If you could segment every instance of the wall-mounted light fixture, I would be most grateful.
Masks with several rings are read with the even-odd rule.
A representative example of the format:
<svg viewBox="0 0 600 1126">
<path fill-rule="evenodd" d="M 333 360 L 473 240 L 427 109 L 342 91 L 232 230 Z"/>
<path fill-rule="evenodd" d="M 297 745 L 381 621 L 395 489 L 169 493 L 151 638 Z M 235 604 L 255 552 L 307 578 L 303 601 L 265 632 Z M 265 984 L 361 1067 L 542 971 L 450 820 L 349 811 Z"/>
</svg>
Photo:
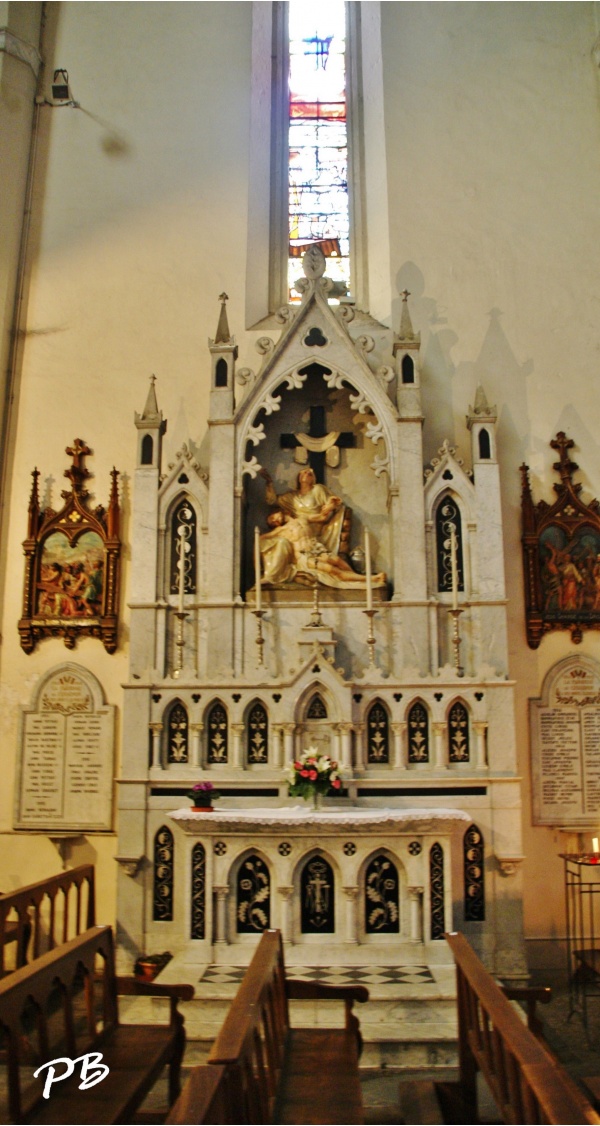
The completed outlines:
<svg viewBox="0 0 600 1126">
<path fill-rule="evenodd" d="M 72 100 L 69 88 L 69 81 L 67 69 L 55 69 L 52 84 L 52 97 L 54 102 L 67 102 Z"/>
</svg>

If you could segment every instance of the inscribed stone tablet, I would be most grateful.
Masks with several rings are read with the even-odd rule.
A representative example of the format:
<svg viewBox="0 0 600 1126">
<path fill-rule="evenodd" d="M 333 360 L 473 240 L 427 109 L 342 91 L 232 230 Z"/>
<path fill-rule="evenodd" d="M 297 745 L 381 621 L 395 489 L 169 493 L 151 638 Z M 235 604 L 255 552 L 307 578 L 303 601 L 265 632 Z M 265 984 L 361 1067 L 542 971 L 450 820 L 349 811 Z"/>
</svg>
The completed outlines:
<svg viewBox="0 0 600 1126">
<path fill-rule="evenodd" d="M 589 657 L 570 657 L 554 666 L 546 676 L 540 699 L 530 700 L 530 715 L 534 816 L 534 823 L 570 827 L 597 823 L 600 813 L 600 666 Z"/>
<path fill-rule="evenodd" d="M 48 674 L 37 688 L 32 706 L 22 709 L 20 749 L 20 774 L 17 795 L 16 828 L 34 828 L 58 831 L 102 831 L 112 829 L 113 766 L 114 752 L 114 707 L 105 704 L 102 686 L 88 670 L 73 664 L 63 664 Z"/>
</svg>

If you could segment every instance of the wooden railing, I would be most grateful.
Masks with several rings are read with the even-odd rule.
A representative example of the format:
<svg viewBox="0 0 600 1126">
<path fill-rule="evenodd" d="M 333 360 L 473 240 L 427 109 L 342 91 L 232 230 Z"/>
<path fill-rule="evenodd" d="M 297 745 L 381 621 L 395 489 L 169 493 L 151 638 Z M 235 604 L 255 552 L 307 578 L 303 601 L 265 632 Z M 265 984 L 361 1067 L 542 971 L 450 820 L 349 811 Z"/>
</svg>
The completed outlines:
<svg viewBox="0 0 600 1126">
<path fill-rule="evenodd" d="M 505 1123 L 600 1124 L 599 1117 L 571 1078 L 526 1026 L 478 958 L 462 934 L 452 933 L 445 936 L 453 952 L 457 971 L 460 1082 L 460 1096 L 466 1122 L 478 1122 L 476 1075 L 479 1069 L 485 1078 Z"/>
<path fill-rule="evenodd" d="M 14 969 L 78 935 L 95 924 L 95 886 L 93 865 L 83 865 L 0 896 L 0 977 L 9 969 Z M 14 948 L 14 965 L 7 967 L 6 950 L 9 945 Z"/>
</svg>

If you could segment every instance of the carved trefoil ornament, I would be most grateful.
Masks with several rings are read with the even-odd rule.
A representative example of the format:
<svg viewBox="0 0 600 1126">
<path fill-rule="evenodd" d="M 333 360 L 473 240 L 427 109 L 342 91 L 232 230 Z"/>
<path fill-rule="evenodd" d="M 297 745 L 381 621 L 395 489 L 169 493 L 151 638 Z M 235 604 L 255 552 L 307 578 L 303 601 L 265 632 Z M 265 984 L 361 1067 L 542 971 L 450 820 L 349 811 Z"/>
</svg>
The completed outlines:
<svg viewBox="0 0 600 1126">
<path fill-rule="evenodd" d="M 551 506 L 543 500 L 534 505 L 529 480 L 529 467 L 522 464 L 522 537 L 526 608 L 526 622 L 528 645 L 532 648 L 538 647 L 544 633 L 555 629 L 570 630 L 573 643 L 580 643 L 584 629 L 600 629 L 600 503 L 595 499 L 586 505 L 580 498 L 581 484 L 573 482 L 573 474 L 579 467 L 568 455 L 575 443 L 561 430 L 549 444 L 558 452 L 559 460 L 552 465 L 560 477 L 560 483 L 553 485 L 558 498 Z"/>
<path fill-rule="evenodd" d="M 112 654 L 117 648 L 119 580 L 120 562 L 118 472 L 114 467 L 110 474 L 112 479 L 108 509 L 99 504 L 93 510 L 88 507 L 88 491 L 84 484 L 90 475 L 83 461 L 92 450 L 78 437 L 66 450 L 73 463 L 64 471 L 72 486 L 60 493 L 65 503 L 59 511 L 40 507 L 38 489 L 39 469 L 34 469 L 29 506 L 27 538 L 24 542 L 25 568 L 22 616 L 18 624 L 22 648 L 30 654 L 39 639 L 45 637 L 63 637 L 67 649 L 73 649 L 79 637 L 93 637 L 101 639 L 107 651 Z"/>
</svg>

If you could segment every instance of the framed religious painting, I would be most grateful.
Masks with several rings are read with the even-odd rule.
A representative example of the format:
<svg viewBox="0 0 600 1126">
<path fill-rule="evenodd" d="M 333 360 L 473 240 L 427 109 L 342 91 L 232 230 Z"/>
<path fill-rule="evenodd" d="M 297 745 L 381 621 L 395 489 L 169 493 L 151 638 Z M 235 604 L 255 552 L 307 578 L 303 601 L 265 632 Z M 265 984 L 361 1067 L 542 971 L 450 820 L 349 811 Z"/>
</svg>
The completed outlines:
<svg viewBox="0 0 600 1126">
<path fill-rule="evenodd" d="M 73 460 L 64 475 L 69 479 L 71 487 L 62 491 L 64 504 L 60 511 L 40 507 L 38 491 L 39 470 L 34 469 L 29 509 L 27 537 L 23 544 L 25 556 L 25 572 L 22 616 L 18 624 L 22 649 L 31 653 L 39 640 L 45 637 L 62 637 L 67 648 L 73 649 L 78 639 L 84 637 L 100 638 L 109 654 L 115 652 L 117 645 L 119 576 L 120 569 L 119 506 L 117 485 L 118 471 L 112 468 L 109 506 L 89 507 L 85 482 L 90 475 L 84 463 L 84 458 L 92 452 L 82 440 L 77 439 L 65 451 Z"/>
<path fill-rule="evenodd" d="M 553 465 L 560 477 L 560 482 L 554 486 L 557 497 L 552 506 L 543 500 L 534 505 L 529 482 L 529 466 L 521 465 L 522 481 L 523 555 L 526 603 L 526 622 L 528 643 L 531 648 L 537 648 L 545 632 L 559 629 L 570 630 L 573 642 L 579 643 L 585 629 L 600 629 L 600 506 L 596 498 L 586 505 L 580 497 L 581 484 L 573 482 L 573 474 L 579 467 L 568 455 L 575 443 L 560 431 L 549 445 L 559 453 L 559 461 Z"/>
</svg>

